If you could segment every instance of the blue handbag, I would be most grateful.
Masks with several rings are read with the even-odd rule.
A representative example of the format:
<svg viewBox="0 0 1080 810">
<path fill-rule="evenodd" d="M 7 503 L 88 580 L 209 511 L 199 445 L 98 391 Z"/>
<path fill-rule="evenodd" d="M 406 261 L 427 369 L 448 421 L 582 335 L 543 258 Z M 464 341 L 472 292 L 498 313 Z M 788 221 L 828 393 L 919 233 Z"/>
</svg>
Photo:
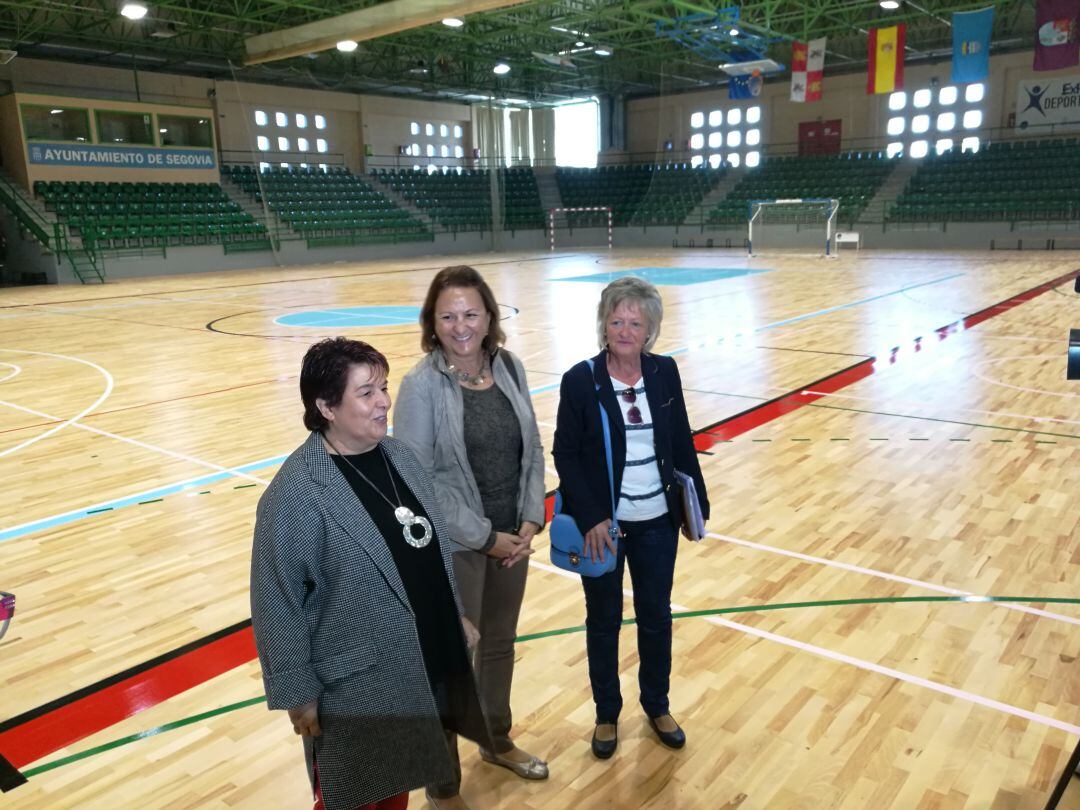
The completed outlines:
<svg viewBox="0 0 1080 810">
<path fill-rule="evenodd" d="M 602 559 L 596 562 L 586 554 L 584 537 L 572 516 L 562 513 L 562 495 L 557 489 L 554 499 L 554 515 L 550 524 L 550 559 L 555 566 L 582 576 L 597 577 L 615 570 L 618 555 L 602 549 Z M 619 530 L 615 516 L 616 508 L 613 484 L 613 470 L 609 418 L 598 397 L 597 402 L 601 414 L 610 493 L 612 505 L 612 522 L 609 531 L 614 541 L 618 544 Z M 588 362 L 590 370 L 594 367 L 591 358 Z"/>
</svg>

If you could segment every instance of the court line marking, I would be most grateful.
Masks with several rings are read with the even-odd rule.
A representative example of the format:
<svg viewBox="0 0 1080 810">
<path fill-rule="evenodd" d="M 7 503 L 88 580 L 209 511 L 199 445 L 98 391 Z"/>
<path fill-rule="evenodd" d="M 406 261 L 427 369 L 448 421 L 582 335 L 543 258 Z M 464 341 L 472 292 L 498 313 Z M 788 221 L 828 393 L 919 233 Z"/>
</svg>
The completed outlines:
<svg viewBox="0 0 1080 810">
<path fill-rule="evenodd" d="M 967 604 L 1008 602 L 1010 597 L 981 596 L 971 598 L 950 596 L 931 596 L 927 597 L 894 597 L 858 598 L 782 603 L 769 603 L 691 611 L 673 612 L 672 619 L 678 620 L 736 613 L 752 613 L 811 608 L 924 603 L 952 603 Z M 266 703 L 266 695 L 261 695 L 222 706 L 146 729 L 24 770 L 21 775 L 28 778 L 95 756 L 102 753 L 221 715 L 253 706 Z M 515 639 L 515 644 L 586 632 L 587 626 L 579 625 L 519 635 Z M 637 625 L 636 616 L 622 619 L 621 626 Z M 1011 597 L 1016 600 L 1039 601 L 1037 597 Z M 1059 601 L 1080 602 L 1074 598 L 1055 598 Z"/>
<path fill-rule="evenodd" d="M 786 646 L 840 663 L 844 663 L 868 671 L 931 690 L 974 704 L 1080 736 L 1080 726 L 1069 723 L 980 695 L 852 656 L 716 616 L 704 617 L 704 621 Z M 556 567 L 530 560 L 530 565 L 566 578 L 581 580 L 579 575 Z M 683 612 L 690 611 L 685 607 L 672 602 L 671 610 Z M 623 589 L 624 596 L 633 597 L 632 589 Z"/>
<path fill-rule="evenodd" d="M 956 596 L 973 596 L 972 592 L 958 589 L 858 565 L 816 556 L 751 541 L 715 532 L 707 532 L 707 537 L 717 539 L 738 546 L 789 557 L 795 559 L 873 577 Z M 1040 609 L 1001 603 L 1005 607 L 1075 625 L 1080 625 L 1080 619 Z"/>
<path fill-rule="evenodd" d="M 38 435 L 4 450 L 0 451 L 0 458 L 14 453 L 48 437 L 79 420 L 90 413 L 106 400 L 113 390 L 114 380 L 111 374 L 102 366 L 84 359 L 67 355 L 36 351 L 5 348 L 0 348 L 0 352 L 6 352 L 49 357 L 77 362 L 91 367 L 100 372 L 106 379 L 105 389 L 97 400 L 70 419 L 66 420 Z"/>
<path fill-rule="evenodd" d="M 1058 392 L 1015 385 L 1003 382 L 985 376 L 975 371 L 971 371 L 973 376 L 990 384 L 1003 387 L 1022 392 L 1058 397 L 1075 398 L 1080 397 L 1079 393 L 1063 392 Z M 1021 356 L 994 358 L 983 361 L 989 364 L 1018 360 L 1049 360 L 1060 364 L 1061 357 L 1054 355 L 1031 355 L 1027 356 Z"/>
<path fill-rule="evenodd" d="M 0 382 L 4 382 L 16 376 L 21 373 L 22 369 L 19 365 L 4 362 L 0 362 L 0 366 L 12 369 L 12 371 L 5 376 L 0 378 Z"/>
<path fill-rule="evenodd" d="M 234 474 L 239 477 L 258 483 L 269 485 L 270 481 L 247 474 L 234 468 L 221 465 L 134 439 L 106 431 L 78 422 L 71 422 L 72 427 L 126 443 L 180 460 L 203 466 L 221 472 Z M 58 417 L 4 400 L 0 400 L 0 405 L 43 418 L 58 421 Z"/>
</svg>

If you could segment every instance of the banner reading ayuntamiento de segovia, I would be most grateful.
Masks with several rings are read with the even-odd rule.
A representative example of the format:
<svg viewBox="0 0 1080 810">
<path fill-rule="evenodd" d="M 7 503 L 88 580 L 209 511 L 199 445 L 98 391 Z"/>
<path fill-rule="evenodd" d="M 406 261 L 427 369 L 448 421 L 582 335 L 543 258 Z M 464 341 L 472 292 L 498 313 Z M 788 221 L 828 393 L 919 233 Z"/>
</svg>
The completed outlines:
<svg viewBox="0 0 1080 810">
<path fill-rule="evenodd" d="M 1059 132 L 1080 131 L 1080 75 L 1060 78 L 1025 80 L 1018 82 L 1015 130 L 1031 134 L 1051 134 Z"/>
<path fill-rule="evenodd" d="M 176 149 L 145 147 L 126 147 L 106 145 L 83 145 L 63 143 L 36 142 L 28 145 L 29 162 L 33 164 L 105 168 L 168 169 L 212 169 L 217 166 L 213 149 Z"/>
</svg>

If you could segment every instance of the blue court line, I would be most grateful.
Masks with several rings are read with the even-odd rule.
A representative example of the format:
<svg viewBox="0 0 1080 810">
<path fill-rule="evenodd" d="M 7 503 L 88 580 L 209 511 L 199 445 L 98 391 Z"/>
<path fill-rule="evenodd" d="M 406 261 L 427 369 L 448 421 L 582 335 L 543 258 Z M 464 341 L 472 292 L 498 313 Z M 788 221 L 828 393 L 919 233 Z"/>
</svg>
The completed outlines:
<svg viewBox="0 0 1080 810">
<path fill-rule="evenodd" d="M 147 500 L 163 497 L 210 484 L 232 477 L 230 472 L 219 472 L 177 484 L 158 488 L 135 495 L 104 502 L 6 529 L 0 531 L 0 542 L 25 536 L 29 534 L 63 525 L 101 513 L 138 504 Z M 757 327 L 750 332 L 736 335 L 756 333 L 816 317 L 902 293 L 912 289 L 940 283 L 966 274 L 957 273 L 948 276 L 907 286 L 894 291 L 873 296 Z M 288 453 L 264 459 L 233 468 L 240 472 L 252 472 L 280 464 L 286 459 Z M 559 388 L 561 381 L 530 389 L 528 393 L 532 396 Z M 693 347 L 683 347 L 664 353 L 671 356 L 686 352 Z M 720 338 L 717 343 L 723 342 L 724 338 Z"/>
</svg>

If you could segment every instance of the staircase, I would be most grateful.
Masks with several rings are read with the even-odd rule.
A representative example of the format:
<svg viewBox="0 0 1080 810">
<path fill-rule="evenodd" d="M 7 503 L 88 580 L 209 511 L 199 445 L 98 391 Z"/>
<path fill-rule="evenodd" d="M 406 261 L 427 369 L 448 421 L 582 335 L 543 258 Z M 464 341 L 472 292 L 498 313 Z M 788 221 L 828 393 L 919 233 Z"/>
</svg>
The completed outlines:
<svg viewBox="0 0 1080 810">
<path fill-rule="evenodd" d="M 382 193 L 397 206 L 409 212 L 414 217 L 423 223 L 428 230 L 434 233 L 440 230 L 439 225 L 426 212 L 415 205 L 408 199 L 374 176 L 369 176 L 366 180 L 372 188 Z"/>
<path fill-rule="evenodd" d="M 921 164 L 917 161 L 901 157 L 893 158 L 894 168 L 886 180 L 860 213 L 856 221 L 857 225 L 879 225 L 883 223 L 888 209 L 897 199 Z"/>
<path fill-rule="evenodd" d="M 540 202 L 540 206 L 545 216 L 545 228 L 549 210 L 563 207 L 561 195 L 557 182 L 555 166 L 548 167 L 534 167 L 533 171 L 536 181 Z"/>
<path fill-rule="evenodd" d="M 39 243 L 48 251 L 57 256 L 58 260 L 67 262 L 75 277 L 82 283 L 95 280 L 101 283 L 105 281 L 104 261 L 92 244 L 83 244 L 82 240 L 71 236 L 67 227 L 56 219 L 55 215 L 48 211 L 25 189 L 16 183 L 4 172 L 0 170 L 0 201 L 13 217 L 22 235 Z"/>
<path fill-rule="evenodd" d="M 722 177 L 716 187 L 703 197 L 699 205 L 690 211 L 684 221 L 683 225 L 698 225 L 706 221 L 708 212 L 727 196 L 746 175 L 749 170 L 742 168 L 729 168 Z"/>
<path fill-rule="evenodd" d="M 254 200 L 251 195 L 234 182 L 228 174 L 221 172 L 219 184 L 230 200 L 234 201 L 257 222 L 265 222 L 268 236 L 275 240 L 279 240 L 283 234 L 292 238 L 301 238 L 277 218 L 275 213 L 261 203 Z"/>
</svg>

